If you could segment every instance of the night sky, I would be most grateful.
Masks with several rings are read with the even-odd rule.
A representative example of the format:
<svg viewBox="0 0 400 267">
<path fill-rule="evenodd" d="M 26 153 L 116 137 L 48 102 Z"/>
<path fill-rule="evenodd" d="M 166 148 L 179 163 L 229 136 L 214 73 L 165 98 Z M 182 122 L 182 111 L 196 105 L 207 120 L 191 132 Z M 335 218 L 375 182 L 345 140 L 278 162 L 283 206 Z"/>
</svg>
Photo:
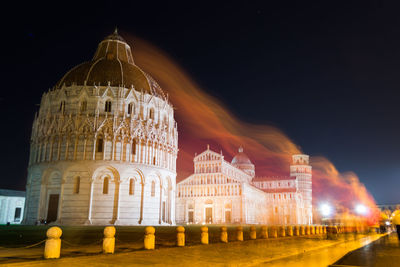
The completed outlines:
<svg viewBox="0 0 400 267">
<path fill-rule="evenodd" d="M 215 97 L 240 119 L 250 123 L 274 125 L 283 131 L 309 155 L 324 155 L 333 162 L 339 171 L 354 171 L 380 204 L 400 203 L 398 192 L 400 185 L 400 120 L 400 18 L 399 14 L 400 6 L 367 1 L 354 2 L 346 1 L 340 6 L 337 1 L 314 4 L 283 2 L 272 5 L 259 1 L 222 4 L 188 1 L 186 5 L 148 3 L 130 1 L 129 4 L 68 4 L 53 6 L 21 5 L 4 10 L 12 19 L 2 16 L 2 72 L 0 102 L 3 111 L 1 137 L 2 143 L 0 188 L 25 190 L 31 126 L 42 94 L 54 85 L 72 67 L 91 58 L 99 42 L 118 26 L 121 36 L 125 33 L 145 39 L 169 55 L 209 94 Z"/>
</svg>

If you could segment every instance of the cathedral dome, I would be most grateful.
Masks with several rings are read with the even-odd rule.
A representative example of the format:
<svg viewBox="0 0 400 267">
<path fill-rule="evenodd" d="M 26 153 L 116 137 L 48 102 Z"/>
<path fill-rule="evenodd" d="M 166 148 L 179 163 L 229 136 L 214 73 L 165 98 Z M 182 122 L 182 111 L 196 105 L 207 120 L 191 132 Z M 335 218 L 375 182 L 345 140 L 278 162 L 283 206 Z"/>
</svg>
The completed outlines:
<svg viewBox="0 0 400 267">
<path fill-rule="evenodd" d="M 243 151 L 243 149 L 241 146 L 238 151 L 240 152 L 232 159 L 232 160 L 231 164 L 235 165 L 242 164 L 252 164 L 252 163 L 248 157 Z"/>
<path fill-rule="evenodd" d="M 108 36 L 99 44 L 96 52 L 92 60 L 78 65 L 65 74 L 63 78 L 55 86 L 60 87 L 64 85 L 69 86 L 73 84 L 78 85 L 117 86 L 129 87 L 133 86 L 138 91 L 142 91 L 159 95 L 163 95 L 161 89 L 155 81 L 135 64 L 132 55 L 131 48 L 115 29 L 114 33 Z"/>
<path fill-rule="evenodd" d="M 255 175 L 255 167 L 250 160 L 247 155 L 243 152 L 243 148 L 241 146 L 238 151 L 239 153 L 232 159 L 231 164 L 236 167 L 240 169 L 251 176 L 252 177 L 256 176 Z"/>
</svg>

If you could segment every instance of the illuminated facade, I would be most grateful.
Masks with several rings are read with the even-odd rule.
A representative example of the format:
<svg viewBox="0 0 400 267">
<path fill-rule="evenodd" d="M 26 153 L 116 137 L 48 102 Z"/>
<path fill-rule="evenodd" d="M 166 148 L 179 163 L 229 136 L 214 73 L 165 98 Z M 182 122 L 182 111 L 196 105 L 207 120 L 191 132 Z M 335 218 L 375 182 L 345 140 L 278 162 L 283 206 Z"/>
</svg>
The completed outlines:
<svg viewBox="0 0 400 267">
<path fill-rule="evenodd" d="M 23 213 L 25 200 L 25 192 L 23 191 L 10 190 L 4 189 L 0 189 L 0 224 L 20 224 L 22 220 Z"/>
<path fill-rule="evenodd" d="M 39 111 L 34 120 L 32 131 L 26 195 L 24 224 L 33 224 L 39 220 L 54 221 L 61 224 L 112 224 L 127 225 L 150 224 L 154 225 L 175 224 L 175 204 L 176 162 L 178 147 L 178 136 L 173 107 L 157 83 L 134 63 L 130 47 L 116 31 L 100 43 L 92 60 L 81 64 L 73 68 L 51 89 L 43 94 Z"/>
<path fill-rule="evenodd" d="M 312 224 L 312 179 L 311 168 L 308 155 L 293 155 L 289 177 L 255 177 L 255 168 L 241 147 L 231 163 L 227 162 L 222 154 L 208 149 L 194 158 L 194 174 L 177 184 L 176 207 L 176 223 L 236 223 L 259 224 Z"/>
</svg>

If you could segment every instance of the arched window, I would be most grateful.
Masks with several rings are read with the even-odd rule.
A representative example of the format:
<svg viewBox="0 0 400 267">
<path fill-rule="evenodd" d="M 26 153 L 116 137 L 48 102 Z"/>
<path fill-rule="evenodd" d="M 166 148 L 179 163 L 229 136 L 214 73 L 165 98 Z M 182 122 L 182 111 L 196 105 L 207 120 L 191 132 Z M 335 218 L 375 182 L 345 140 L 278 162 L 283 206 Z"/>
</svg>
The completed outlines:
<svg viewBox="0 0 400 267">
<path fill-rule="evenodd" d="M 128 109 L 127 113 L 130 114 L 134 114 L 134 104 L 133 103 L 129 103 L 128 105 Z"/>
<path fill-rule="evenodd" d="M 152 181 L 151 184 L 151 197 L 154 197 L 155 195 L 155 181 Z"/>
<path fill-rule="evenodd" d="M 103 183 L 103 194 L 108 194 L 109 184 L 109 178 L 107 177 L 105 177 Z"/>
<path fill-rule="evenodd" d="M 96 148 L 97 152 L 103 152 L 103 139 L 101 138 L 100 137 L 97 141 L 97 150 Z"/>
<path fill-rule="evenodd" d="M 135 181 L 134 179 L 130 179 L 129 188 L 129 195 L 134 195 L 135 185 Z"/>
<path fill-rule="evenodd" d="M 85 112 L 87 109 L 87 101 L 85 100 L 81 102 L 80 106 L 80 110 L 81 112 Z"/>
<path fill-rule="evenodd" d="M 136 154 L 136 139 L 133 139 L 132 144 L 131 154 L 134 155 Z"/>
<path fill-rule="evenodd" d="M 79 194 L 80 186 L 80 177 L 78 176 L 76 177 L 75 178 L 74 185 L 74 189 L 73 193 L 75 194 Z"/>
<path fill-rule="evenodd" d="M 153 120 L 154 118 L 154 109 L 152 108 L 150 108 L 149 113 L 149 118 Z"/>
<path fill-rule="evenodd" d="M 66 105 L 65 101 L 61 101 L 59 111 L 62 113 L 64 113 L 65 109 L 65 103 Z"/>
<path fill-rule="evenodd" d="M 111 101 L 106 101 L 105 104 L 105 112 L 111 112 L 111 104 L 112 106 Z"/>
<path fill-rule="evenodd" d="M 140 109 L 139 114 L 140 118 L 144 119 L 143 118 L 143 112 L 144 114 L 143 110 L 143 106 L 140 106 Z"/>
</svg>

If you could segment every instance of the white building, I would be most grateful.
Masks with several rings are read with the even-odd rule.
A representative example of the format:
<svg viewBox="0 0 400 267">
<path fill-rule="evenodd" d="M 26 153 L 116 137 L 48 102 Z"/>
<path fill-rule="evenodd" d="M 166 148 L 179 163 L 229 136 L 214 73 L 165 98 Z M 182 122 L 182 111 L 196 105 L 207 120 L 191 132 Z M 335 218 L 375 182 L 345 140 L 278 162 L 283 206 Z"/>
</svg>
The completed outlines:
<svg viewBox="0 0 400 267">
<path fill-rule="evenodd" d="M 8 224 L 6 223 L 15 224 L 20 224 L 22 220 L 24 210 L 25 198 L 25 192 L 23 191 L 12 190 L 0 189 L 0 224 Z"/>
<path fill-rule="evenodd" d="M 173 107 L 159 86 L 151 76 L 141 70 L 134 62 L 131 48 L 116 31 L 99 44 L 92 60 L 83 63 L 73 68 L 51 89 L 43 94 L 39 111 L 34 120 L 32 132 L 26 196 L 24 224 L 32 224 L 41 219 L 62 224 L 113 224 L 128 225 L 151 224 L 175 224 L 175 202 L 176 162 L 178 147 L 178 136 Z"/>
<path fill-rule="evenodd" d="M 312 224 L 312 181 L 311 168 L 308 155 L 293 155 L 293 161 L 290 167 L 290 177 L 255 177 L 255 168 L 241 147 L 231 163 L 227 162 L 222 154 L 211 151 L 207 146 L 207 150 L 194 157 L 194 174 L 185 179 L 177 184 L 176 207 L 176 223 L 235 223 L 258 224 Z"/>
</svg>

